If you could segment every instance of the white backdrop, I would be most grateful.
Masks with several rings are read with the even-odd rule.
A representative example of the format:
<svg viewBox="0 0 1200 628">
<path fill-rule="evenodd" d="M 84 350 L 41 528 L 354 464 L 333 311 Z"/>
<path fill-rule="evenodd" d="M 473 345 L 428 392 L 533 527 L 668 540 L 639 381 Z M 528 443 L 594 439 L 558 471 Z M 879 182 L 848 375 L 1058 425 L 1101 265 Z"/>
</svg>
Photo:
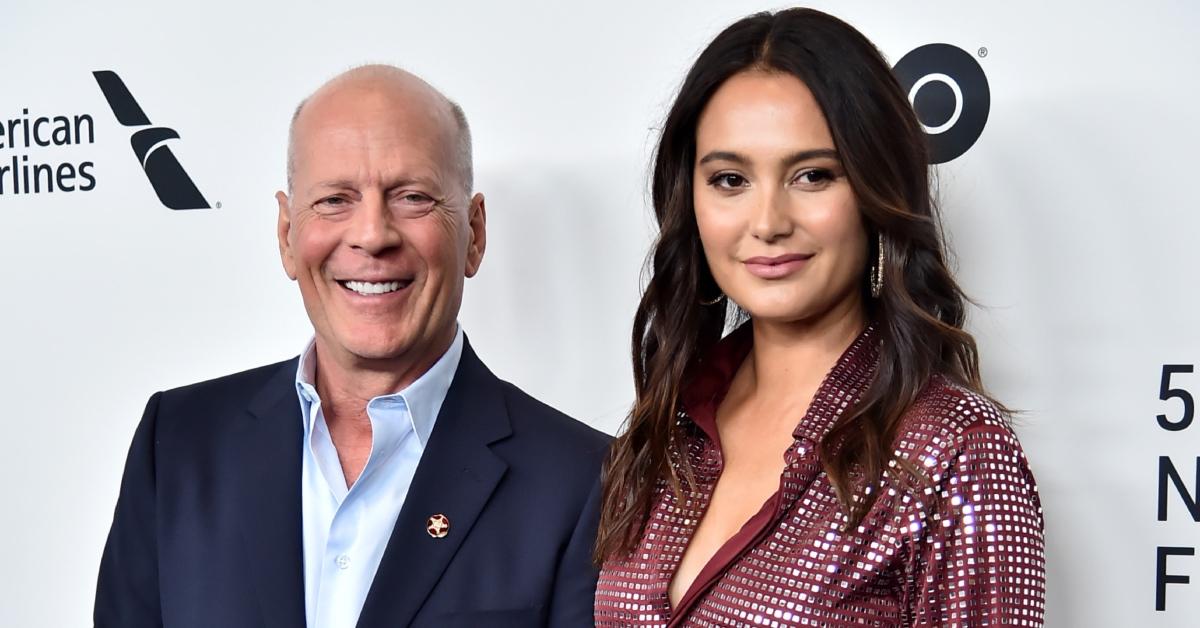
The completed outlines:
<svg viewBox="0 0 1200 628">
<path fill-rule="evenodd" d="M 736 17 L 771 6 L 746 1 L 433 3 L 204 2 L 170 8 L 161 2 L 7 2 L 0 9 L 0 124 L 23 117 L 91 115 L 95 143 L 58 147 L 0 148 L 0 168 L 25 155 L 31 163 L 93 163 L 94 190 L 16 195 L 5 177 L 0 195 L 0 336 L 3 340 L 0 476 L 7 480 L 0 529 L 0 626 L 89 626 L 95 575 L 129 441 L 146 398 L 155 391 L 290 357 L 311 333 L 296 289 L 279 268 L 272 193 L 283 185 L 286 123 L 297 101 L 330 76 L 361 62 L 399 63 L 425 77 L 463 105 L 476 132 L 477 186 L 489 199 L 489 248 L 481 274 L 468 283 L 462 321 L 481 355 L 495 371 L 548 402 L 606 431 L 615 432 L 632 398 L 627 339 L 652 226 L 644 189 L 655 127 L 698 50 Z M 972 314 L 988 383 L 1001 400 L 1024 411 L 1017 426 L 1040 484 L 1047 522 L 1049 626 L 1189 626 L 1200 611 L 1200 556 L 1171 556 L 1167 570 L 1194 582 L 1167 585 L 1167 611 L 1155 611 L 1157 546 L 1195 547 L 1197 527 L 1175 488 L 1168 492 L 1169 520 L 1158 522 L 1159 456 L 1169 456 L 1188 490 L 1195 490 L 1200 427 L 1168 432 L 1154 418 L 1179 419 L 1185 405 L 1158 397 L 1163 364 L 1194 364 L 1200 353 L 1195 325 L 1196 163 L 1200 9 L 1186 2 L 886 2 L 812 2 L 854 23 L 894 61 L 925 43 L 946 42 L 977 55 L 992 88 L 989 123 L 971 151 L 940 168 L 946 220 L 965 288 L 985 306 Z M 94 70 L 117 71 L 150 119 L 181 134 L 168 144 L 214 209 L 172 212 L 158 201 L 129 148 L 130 129 L 118 124 L 91 75 Z M 1200 375 L 1181 374 L 1169 383 L 1200 392 Z"/>
</svg>

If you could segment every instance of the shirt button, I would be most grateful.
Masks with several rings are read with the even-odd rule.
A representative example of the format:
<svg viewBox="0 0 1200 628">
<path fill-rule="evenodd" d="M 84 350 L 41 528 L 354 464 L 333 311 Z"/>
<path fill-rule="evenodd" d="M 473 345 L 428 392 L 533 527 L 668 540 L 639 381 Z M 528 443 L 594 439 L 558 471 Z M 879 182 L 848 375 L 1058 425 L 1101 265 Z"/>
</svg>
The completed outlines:
<svg viewBox="0 0 1200 628">
<path fill-rule="evenodd" d="M 348 555 L 342 554 L 337 557 L 335 562 L 339 568 L 344 570 L 348 568 L 350 564 L 350 559 Z"/>
</svg>

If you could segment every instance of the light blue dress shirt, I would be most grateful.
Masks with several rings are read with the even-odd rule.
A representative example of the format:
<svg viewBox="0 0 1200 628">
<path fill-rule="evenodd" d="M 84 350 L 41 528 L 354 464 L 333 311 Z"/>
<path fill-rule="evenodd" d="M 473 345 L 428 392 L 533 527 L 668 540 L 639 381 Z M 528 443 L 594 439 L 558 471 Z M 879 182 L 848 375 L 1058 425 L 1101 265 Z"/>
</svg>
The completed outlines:
<svg viewBox="0 0 1200 628">
<path fill-rule="evenodd" d="M 420 459 L 461 358 L 464 339 L 460 326 L 449 349 L 429 370 L 402 391 L 370 399 L 366 409 L 372 426 L 372 446 L 367 463 L 355 484 L 347 489 L 339 458 L 329 434 L 315 384 L 315 344 L 311 341 L 302 355 L 297 370 L 296 385 L 304 423 L 304 445 L 302 475 L 303 555 L 307 628 L 342 628 L 355 626 Z"/>
</svg>

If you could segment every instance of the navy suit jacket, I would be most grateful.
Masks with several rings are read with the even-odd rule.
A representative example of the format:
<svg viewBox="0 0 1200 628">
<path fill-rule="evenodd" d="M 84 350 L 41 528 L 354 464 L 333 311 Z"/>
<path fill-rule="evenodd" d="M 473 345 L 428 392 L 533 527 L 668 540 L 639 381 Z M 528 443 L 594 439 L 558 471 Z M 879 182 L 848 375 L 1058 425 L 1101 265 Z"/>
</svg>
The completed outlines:
<svg viewBox="0 0 1200 628">
<path fill-rule="evenodd" d="M 297 360 L 293 360 L 153 395 L 132 441 L 110 534 L 101 560 L 94 616 L 96 628 L 303 628 L 305 624 L 301 506 L 302 421 L 294 382 Z M 599 472 L 608 437 L 546 406 L 491 373 L 467 344 L 362 610 L 357 627 L 451 626 L 590 626 L 597 573 L 590 560 L 598 520 Z M 448 535 L 438 540 L 425 531 L 427 518 L 439 512 L 451 521 Z"/>
</svg>

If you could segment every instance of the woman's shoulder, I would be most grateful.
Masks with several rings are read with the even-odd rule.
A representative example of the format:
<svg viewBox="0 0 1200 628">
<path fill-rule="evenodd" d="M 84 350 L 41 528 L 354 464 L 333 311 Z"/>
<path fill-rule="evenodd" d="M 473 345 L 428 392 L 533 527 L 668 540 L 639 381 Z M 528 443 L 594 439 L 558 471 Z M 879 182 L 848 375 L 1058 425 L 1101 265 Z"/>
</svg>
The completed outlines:
<svg viewBox="0 0 1200 628">
<path fill-rule="evenodd" d="M 895 440 L 896 452 L 899 457 L 910 460 L 922 467 L 946 466 L 965 450 L 978 448 L 991 449 L 997 454 L 1017 454 L 1023 457 L 1018 439 L 1011 426 L 1007 413 L 988 397 L 958 384 L 940 375 L 935 375 L 920 393 L 900 421 Z"/>
<path fill-rule="evenodd" d="M 894 445 L 894 457 L 890 464 L 900 486 L 919 493 L 909 514 L 924 513 L 936 519 L 957 521 L 959 506 L 968 503 L 973 517 L 977 515 L 984 521 L 1001 513 L 1018 518 L 1026 530 L 1042 530 L 1040 498 L 1027 458 L 1004 410 L 986 396 L 939 376 L 933 379 L 902 418 Z M 919 495 L 931 496 L 932 501 L 924 499 Z"/>
</svg>

